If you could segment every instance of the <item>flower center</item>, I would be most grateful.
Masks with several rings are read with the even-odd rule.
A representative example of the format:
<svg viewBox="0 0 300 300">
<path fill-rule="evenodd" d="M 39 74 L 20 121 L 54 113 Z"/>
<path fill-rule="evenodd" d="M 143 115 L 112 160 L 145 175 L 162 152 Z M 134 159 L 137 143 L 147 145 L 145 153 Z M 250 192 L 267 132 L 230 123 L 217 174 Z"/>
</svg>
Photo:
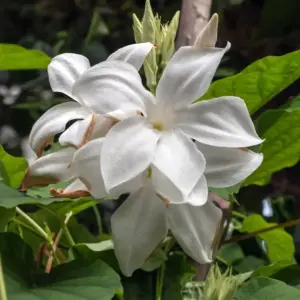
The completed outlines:
<svg viewBox="0 0 300 300">
<path fill-rule="evenodd" d="M 165 131 L 170 129 L 173 128 L 174 124 L 174 115 L 173 111 L 164 107 L 160 105 L 156 105 L 149 109 L 149 111 L 147 117 L 149 123 L 152 124 L 153 128 L 159 131 Z"/>
<path fill-rule="evenodd" d="M 152 124 L 154 129 L 158 130 L 159 131 L 163 131 L 164 128 L 162 123 L 158 122 L 153 122 Z"/>
</svg>

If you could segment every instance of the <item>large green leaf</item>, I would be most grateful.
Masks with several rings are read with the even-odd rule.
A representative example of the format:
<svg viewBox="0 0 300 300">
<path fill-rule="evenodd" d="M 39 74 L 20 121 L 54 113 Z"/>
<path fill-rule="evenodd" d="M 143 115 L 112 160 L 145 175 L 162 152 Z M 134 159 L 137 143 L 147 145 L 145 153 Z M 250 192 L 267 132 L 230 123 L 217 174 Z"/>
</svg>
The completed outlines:
<svg viewBox="0 0 300 300">
<path fill-rule="evenodd" d="M 37 50 L 29 50 L 22 47 L 18 45 L 10 44 L 0 44 L 0 70 L 10 70 L 33 69 L 46 69 L 51 60 L 51 58 L 41 51 Z"/>
<path fill-rule="evenodd" d="M 2 182 L 8 185 L 16 188 L 20 185 L 22 180 L 24 176 L 24 174 L 28 166 L 27 160 L 21 157 L 16 157 L 12 156 L 5 151 L 1 145 L 0 146 L 0 182 Z"/>
<path fill-rule="evenodd" d="M 300 109 L 297 105 L 291 105 L 285 109 L 279 109 L 269 110 L 263 113 L 257 121 L 257 129 L 262 138 L 265 139 L 260 150 L 264 156 L 264 160 L 258 169 L 251 175 L 247 178 L 243 185 L 248 185 L 252 184 L 263 185 L 268 183 L 272 174 L 273 173 L 282 169 L 293 166 L 299 161 L 300 157 Z"/>
<path fill-rule="evenodd" d="M 295 250 L 293 239 L 291 235 L 281 228 L 277 228 L 272 230 L 257 234 L 257 238 L 258 237 L 264 240 L 266 245 L 267 251 L 267 256 L 271 262 L 275 262 L 285 260 L 293 261 L 293 257 Z M 264 220 L 263 217 L 257 214 L 254 214 L 244 219 L 241 230 L 245 232 L 253 232 L 261 230 L 275 225 L 274 223 L 269 223 Z"/>
<path fill-rule="evenodd" d="M 296 300 L 300 299 L 300 291 L 294 288 L 289 286 L 282 282 L 268 278 L 260 277 L 251 280 L 243 285 L 236 293 L 232 300 L 292 300 Z"/>
<path fill-rule="evenodd" d="M 36 273 L 36 269 L 30 248 L 16 235 L 6 233 L 0 235 L 0 250 L 4 267 L 4 276 L 9 300 L 83 300 L 111 300 L 116 293 L 122 294 L 122 287 L 119 276 L 108 266 L 103 261 L 99 260 L 91 263 L 76 261 L 59 266 L 53 269 L 49 275 Z"/>
<path fill-rule="evenodd" d="M 245 100 L 247 107 L 252 114 L 269 101 L 277 94 L 287 87 L 300 77 L 300 51 L 296 51 L 282 56 L 269 56 L 259 60 L 250 65 L 239 74 L 216 81 L 212 84 L 207 92 L 201 99 L 201 100 L 224 96 L 238 96 Z"/>
</svg>

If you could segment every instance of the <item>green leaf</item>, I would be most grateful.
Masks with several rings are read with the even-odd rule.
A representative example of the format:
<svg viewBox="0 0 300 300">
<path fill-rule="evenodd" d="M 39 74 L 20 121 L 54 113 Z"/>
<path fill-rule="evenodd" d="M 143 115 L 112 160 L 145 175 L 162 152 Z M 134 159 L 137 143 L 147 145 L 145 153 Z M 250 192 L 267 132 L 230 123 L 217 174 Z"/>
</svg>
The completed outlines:
<svg viewBox="0 0 300 300">
<path fill-rule="evenodd" d="M 167 260 L 164 278 L 163 291 L 162 296 L 162 300 L 182 300 L 182 291 L 187 282 L 190 282 L 195 277 L 196 273 L 195 267 L 188 261 L 188 257 L 184 253 L 180 252 L 173 255 Z"/>
<path fill-rule="evenodd" d="M 295 248 L 292 236 L 283 229 L 281 228 L 277 228 L 272 230 L 257 234 L 257 236 L 265 241 L 267 250 L 267 256 L 271 262 L 275 262 L 285 260 L 293 261 L 294 257 Z M 241 231 L 249 232 L 253 232 L 261 230 L 272 226 L 277 224 L 266 222 L 263 217 L 257 214 L 253 214 L 243 220 L 242 227 Z"/>
<path fill-rule="evenodd" d="M 12 156 L 5 151 L 1 145 L 0 146 L 0 182 L 2 182 L 8 185 L 16 188 L 20 185 L 23 178 L 28 165 L 27 160 L 22 157 L 16 157 Z"/>
<path fill-rule="evenodd" d="M 81 243 L 77 244 L 72 248 L 74 252 L 77 259 L 80 259 L 84 261 L 89 261 L 98 259 L 102 259 L 104 261 L 117 272 L 121 272 L 114 252 L 113 244 L 111 240 L 105 240 L 97 243 Z"/>
<path fill-rule="evenodd" d="M 258 169 L 251 175 L 247 178 L 243 185 L 246 186 L 252 184 L 263 185 L 268 183 L 272 174 L 273 173 L 282 169 L 295 165 L 300 160 L 300 143 L 298 142 L 300 138 L 300 108 L 296 106 L 291 106 L 285 109 L 280 109 L 268 110 L 261 115 L 257 121 L 257 129 L 261 136 L 265 140 L 262 145 L 260 150 L 264 156 L 264 160 Z"/>
<path fill-rule="evenodd" d="M 282 281 L 290 285 L 296 286 L 300 284 L 300 266 L 294 263 L 292 263 L 288 261 L 280 261 L 280 262 L 264 267 L 258 269 L 253 273 L 251 277 L 256 277 L 260 276 L 269 277 Z"/>
<path fill-rule="evenodd" d="M 46 69 L 51 60 L 52 59 L 40 50 L 29 50 L 22 47 L 18 45 L 10 44 L 0 44 L 0 70 L 11 70 L 34 69 Z"/>
<path fill-rule="evenodd" d="M 286 267 L 294 265 L 291 261 L 278 261 L 278 262 L 259 268 L 253 273 L 251 277 L 272 277 L 281 270 L 286 268 Z M 298 267 L 299 269 L 299 266 Z"/>
<path fill-rule="evenodd" d="M 236 293 L 233 298 L 233 300 L 292 300 L 296 300 L 300 299 L 300 291 L 294 288 L 289 286 L 282 282 L 268 278 L 260 277 L 251 280 L 243 285 L 241 287 Z"/>
<path fill-rule="evenodd" d="M 11 218 L 15 215 L 15 209 L 7 209 L 3 207 L 0 206 L 0 232 L 3 232 L 5 229 L 7 225 L 7 224 Z"/>
<path fill-rule="evenodd" d="M 212 84 L 207 92 L 200 100 L 210 99 L 212 98 L 224 96 L 237 96 L 242 98 L 245 102 L 251 114 L 257 111 L 257 110 L 269 101 L 277 94 L 286 88 L 300 77 L 300 51 L 295 51 L 282 56 L 268 56 L 255 62 L 246 68 L 239 74 L 216 81 Z"/>
<path fill-rule="evenodd" d="M 77 201 L 81 199 L 81 198 L 74 199 L 60 198 L 51 197 L 47 198 L 38 199 L 30 197 L 25 194 L 18 191 L 0 182 L 0 207 L 11 208 L 15 207 L 22 204 L 38 204 L 47 205 L 54 202 L 75 201 Z"/>
<path fill-rule="evenodd" d="M 247 255 L 243 260 L 236 264 L 233 267 L 236 272 L 241 273 L 252 271 L 256 270 L 256 269 L 265 265 L 266 263 L 266 261 L 260 258 L 250 255 Z"/>
<path fill-rule="evenodd" d="M 228 244 L 221 247 L 218 252 L 217 257 L 217 258 L 220 257 L 222 261 L 225 261 L 227 265 L 231 265 L 237 262 L 242 260 L 245 256 L 242 249 L 238 244 L 234 243 L 232 244 Z"/>
<path fill-rule="evenodd" d="M 16 235 L 6 233 L 0 235 L 0 250 L 4 267 L 4 274 L 7 290 L 9 300 L 68 300 L 72 300 L 76 299 L 81 300 L 111 300 L 116 293 L 122 294 L 122 287 L 119 276 L 108 266 L 100 260 L 90 263 L 75 261 L 61 265 L 53 269 L 50 274 L 40 274 L 35 272 L 36 268 L 30 248 Z"/>
<path fill-rule="evenodd" d="M 47 186 L 42 187 L 36 186 L 29 188 L 26 192 L 27 195 L 31 197 L 39 199 L 40 198 L 51 198 L 52 196 L 50 192 L 50 190 L 51 188 L 58 189 L 62 188 L 63 189 L 67 187 L 70 183 L 69 181 L 62 181 L 54 184 L 50 184 Z"/>
</svg>

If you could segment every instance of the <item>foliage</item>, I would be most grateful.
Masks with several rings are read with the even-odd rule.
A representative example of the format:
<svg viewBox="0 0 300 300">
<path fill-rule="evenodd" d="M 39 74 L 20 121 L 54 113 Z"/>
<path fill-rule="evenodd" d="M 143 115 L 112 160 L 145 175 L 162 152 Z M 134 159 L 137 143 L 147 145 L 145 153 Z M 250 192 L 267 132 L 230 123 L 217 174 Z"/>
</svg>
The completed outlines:
<svg viewBox="0 0 300 300">
<path fill-rule="evenodd" d="M 244 100 L 255 122 L 257 132 L 264 141 L 261 147 L 253 147 L 253 151 L 262 152 L 265 158 L 259 168 L 243 182 L 231 187 L 210 190 L 231 203 L 226 215 L 225 230 L 210 272 L 205 281 L 198 281 L 198 276 L 206 267 L 195 264 L 169 236 L 154 250 L 141 269 L 135 272 L 132 277 L 126 278 L 121 274 L 110 233 L 109 218 L 119 201 L 96 201 L 91 197 L 81 197 L 74 199 L 53 197 L 49 189 L 66 187 L 67 181 L 43 187 L 34 187 L 22 193 L 19 189 L 28 166 L 26 158 L 13 156 L 4 149 L 9 147 L 7 142 L 4 147 L 0 147 L 0 270 L 4 275 L 4 281 L 0 283 L 0 289 L 5 284 L 8 299 L 17 300 L 60 299 L 103 300 L 116 299 L 135 300 L 139 299 L 152 300 L 251 300 L 300 299 L 300 241 L 298 228 L 294 228 L 299 222 L 300 101 L 299 77 L 300 73 L 299 28 L 299 0 L 289 1 L 284 6 L 280 0 L 267 0 L 259 6 L 255 1 L 214 1 L 213 6 L 223 16 L 222 30 L 223 42 L 228 39 L 232 42 L 232 51 L 228 53 L 217 73 L 218 77 L 199 101 L 228 95 L 240 97 Z M 180 7 L 179 1 L 165 1 L 162 18 L 171 21 L 162 28 L 160 18 L 154 14 L 148 1 L 143 17 L 143 8 L 131 1 L 122 1 L 122 5 L 113 1 L 109 4 L 102 5 L 101 1 L 75 1 L 66 5 L 66 1 L 42 1 L 34 7 L 29 2 L 20 9 L 19 4 L 4 1 L 3 9 L 0 13 L 6 28 L 14 29 L 1 32 L 0 57 L 0 84 L 17 83 L 20 87 L 19 101 L 13 109 L 6 104 L 12 97 L 7 90 L 0 107 L 1 124 L 11 124 L 22 137 L 27 136 L 32 124 L 44 110 L 65 100 L 52 94 L 48 98 L 49 87 L 46 69 L 53 56 L 65 52 L 84 53 L 93 65 L 105 59 L 112 50 L 133 41 L 131 16 L 134 11 L 133 26 L 135 40 L 139 42 L 151 41 L 160 46 L 152 50 L 144 65 L 144 71 L 148 87 L 153 90 L 174 49 L 174 42 L 171 38 L 178 28 L 179 14 L 171 18 Z M 272 213 L 264 218 L 262 206 L 269 198 Z M 8 16 L 17 16 L 22 30 L 18 31 Z M 243 25 L 233 29 L 232 19 L 239 24 L 240 17 Z M 277 173 L 283 174 L 279 184 L 275 184 Z M 257 20 L 256 9 L 260 14 L 258 23 L 252 24 L 252 19 Z M 19 145 L 10 151 L 20 155 Z M 47 23 L 49 15 L 52 21 Z M 49 152 L 57 150 L 52 147 Z M 280 205 L 277 196 L 282 200 Z"/>
</svg>

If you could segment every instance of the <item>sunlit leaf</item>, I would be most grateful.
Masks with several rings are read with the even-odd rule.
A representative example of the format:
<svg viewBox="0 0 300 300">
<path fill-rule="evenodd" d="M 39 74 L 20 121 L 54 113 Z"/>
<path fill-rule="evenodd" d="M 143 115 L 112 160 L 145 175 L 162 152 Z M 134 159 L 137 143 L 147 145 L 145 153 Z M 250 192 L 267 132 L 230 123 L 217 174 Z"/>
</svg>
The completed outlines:
<svg viewBox="0 0 300 300">
<path fill-rule="evenodd" d="M 261 238 L 265 242 L 268 259 L 272 262 L 276 262 L 282 260 L 286 260 L 293 261 L 293 257 L 295 250 L 295 248 L 292 236 L 283 229 L 281 228 L 277 228 L 272 230 L 257 234 L 257 237 Z M 272 226 L 277 224 L 266 222 L 263 217 L 257 214 L 254 214 L 243 220 L 243 224 L 242 231 L 247 232 L 253 232 L 261 230 Z"/>
<path fill-rule="evenodd" d="M 291 103 L 291 106 L 285 109 L 279 109 L 269 110 L 263 113 L 257 121 L 257 129 L 260 135 L 264 140 L 260 150 L 264 156 L 264 160 L 258 169 L 251 175 L 247 178 L 243 185 L 248 185 L 252 184 L 263 185 L 268 183 L 272 174 L 273 173 L 282 169 L 295 165 L 300 160 L 300 143 L 298 142 L 300 139 L 300 109 L 295 103 L 294 107 Z"/>
<path fill-rule="evenodd" d="M 18 45 L 12 44 L 0 44 L 0 70 L 11 70 L 34 69 L 46 69 L 51 60 L 52 59 L 40 50 L 29 50 L 22 47 Z"/>
<path fill-rule="evenodd" d="M 0 146 L 0 182 L 2 182 L 8 185 L 16 188 L 20 185 L 23 178 L 26 170 L 28 166 L 28 164 L 25 158 L 21 157 L 16 157 L 12 156 L 5 151 L 1 145 Z"/>
</svg>

